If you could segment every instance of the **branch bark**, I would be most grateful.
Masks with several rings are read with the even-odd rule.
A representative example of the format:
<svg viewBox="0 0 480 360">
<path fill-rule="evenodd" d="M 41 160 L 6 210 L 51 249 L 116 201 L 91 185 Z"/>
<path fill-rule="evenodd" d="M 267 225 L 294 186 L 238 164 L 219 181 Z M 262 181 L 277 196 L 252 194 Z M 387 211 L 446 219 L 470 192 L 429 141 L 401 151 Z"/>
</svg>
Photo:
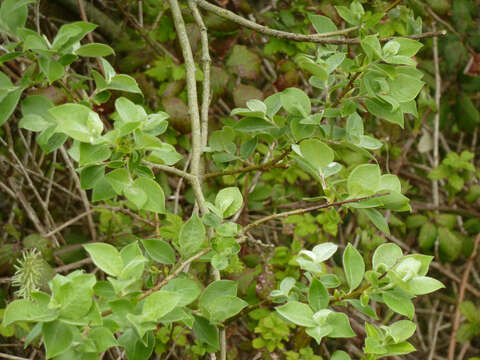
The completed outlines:
<svg viewBox="0 0 480 360">
<path fill-rule="evenodd" d="M 200 117 L 195 74 L 195 64 L 183 17 L 179 5 L 178 0 L 168 0 L 185 63 L 188 105 L 192 134 L 192 145 L 190 173 L 192 177 L 190 180 L 200 212 L 204 214 L 209 212 L 204 196 L 200 180 L 202 172 L 202 163 L 203 143 L 206 142 L 208 127 L 209 82 L 208 87 L 204 86 L 204 105 L 202 108 L 202 112 L 204 124 L 204 132 L 202 135 L 202 126 Z M 205 26 L 203 25 L 204 31 L 202 31 L 202 43 L 204 55 L 204 67 L 209 67 L 209 59 L 207 59 L 208 47 L 208 40 Z M 225 329 L 220 329 L 220 360 L 226 360 L 226 336 Z M 221 277 L 219 270 L 213 269 L 214 279 L 219 281 Z M 204 24 L 197 10 L 196 20 Z M 213 233 L 210 229 L 209 236 Z"/>
<path fill-rule="evenodd" d="M 242 235 L 244 235 L 251 230 L 256 227 L 266 222 L 276 219 L 284 218 L 292 215 L 296 215 L 303 214 L 317 210 L 331 207 L 335 206 L 339 206 L 351 203 L 356 203 L 362 201 L 389 195 L 387 191 L 386 193 L 382 193 L 363 197 L 340 201 L 329 203 L 315 205 L 308 207 L 275 214 L 270 215 L 262 218 L 251 223 L 244 228 L 241 232 Z"/>
<path fill-rule="evenodd" d="M 436 168 L 439 164 L 439 130 L 440 112 L 441 90 L 441 79 L 439 67 L 438 42 L 437 38 L 433 38 L 433 53 L 434 57 L 435 79 L 435 96 L 436 112 L 434 118 L 433 148 L 433 167 Z M 433 198 L 433 205 L 439 207 L 439 195 L 438 180 L 432 180 Z M 436 30 L 435 20 L 433 23 L 433 29 Z"/>
<path fill-rule="evenodd" d="M 468 260 L 461 282 L 459 292 L 455 314 L 452 325 L 452 329 L 449 346 L 448 353 L 448 360 L 455 360 L 456 337 L 460 324 L 460 316 L 461 318 L 460 310 L 460 306 L 464 299 L 467 284 L 469 276 L 478 253 L 478 249 L 480 242 L 480 234 L 478 234 L 475 241 L 474 246 L 473 252 Z"/>
<path fill-rule="evenodd" d="M 217 6 L 210 3 L 205 0 L 195 0 L 200 7 L 221 17 L 236 23 L 244 27 L 255 31 L 262 34 L 279 38 L 303 42 L 310 42 L 328 44 L 360 44 L 360 38 L 344 38 L 346 39 L 334 38 L 335 36 L 344 35 L 358 29 L 358 27 L 353 27 L 328 33 L 316 34 L 299 34 L 273 29 L 267 27 L 246 19 L 226 9 Z M 435 32 L 428 32 L 409 36 L 405 36 L 412 39 L 418 39 L 432 37 L 442 36 L 446 34 L 445 30 Z M 392 39 L 391 37 L 387 38 L 381 38 L 379 42 L 386 42 Z"/>
<path fill-rule="evenodd" d="M 261 171 L 269 170 L 277 166 L 277 164 L 285 158 L 292 150 L 288 149 L 279 156 L 264 164 L 254 165 L 242 168 L 231 170 L 215 172 L 207 174 L 203 177 L 208 178 L 221 176 L 228 175 L 232 175 L 245 172 L 256 171 L 258 170 Z"/>
</svg>

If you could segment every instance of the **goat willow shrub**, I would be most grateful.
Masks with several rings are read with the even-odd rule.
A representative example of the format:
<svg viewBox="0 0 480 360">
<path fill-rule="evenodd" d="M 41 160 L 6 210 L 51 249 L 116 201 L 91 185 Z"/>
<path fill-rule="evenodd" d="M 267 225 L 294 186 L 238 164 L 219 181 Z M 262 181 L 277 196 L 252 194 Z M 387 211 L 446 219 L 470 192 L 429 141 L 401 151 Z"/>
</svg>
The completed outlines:
<svg viewBox="0 0 480 360">
<path fill-rule="evenodd" d="M 231 218 L 243 207 L 245 202 L 236 182 L 209 195 L 206 205 L 210 212 L 201 217 L 195 213 L 186 221 L 173 214 L 162 187 L 152 169 L 185 162 L 185 156 L 162 137 L 167 132 L 169 115 L 162 111 L 154 113 L 133 101 L 125 93 L 142 94 L 134 78 L 117 72 L 104 57 L 113 54 L 113 49 L 104 44 L 92 43 L 81 45 L 80 41 L 97 27 L 93 23 L 77 22 L 61 25 L 53 41 L 25 27 L 30 0 L 3 0 L 0 9 L 0 32 L 12 42 L 3 44 L 7 54 L 0 56 L 0 63 L 19 57 L 27 59 L 29 65 L 19 83 L 14 85 L 6 74 L 0 72 L 0 124 L 4 123 L 19 105 L 21 116 L 18 127 L 37 133 L 36 140 L 43 151 L 49 153 L 65 145 L 76 164 L 82 188 L 91 190 L 91 201 L 126 205 L 140 216 L 150 213 L 161 214 L 171 224 L 159 230 L 163 238 L 134 241 L 120 249 L 105 243 L 92 243 L 84 246 L 93 262 L 105 275 L 104 280 L 83 271 L 74 271 L 67 275 L 56 274 L 43 289 L 33 284 L 31 291 L 18 292 L 22 297 L 11 302 L 3 312 L 2 332 L 13 331 L 23 337 L 25 345 L 44 344 L 47 359 L 96 359 L 110 347 L 123 347 L 129 360 L 149 359 L 154 349 L 164 349 L 163 329 L 188 329 L 195 334 L 196 354 L 219 351 L 219 328 L 259 299 L 238 297 L 238 280 L 216 280 L 205 286 L 187 272 L 175 271 L 180 263 L 193 260 L 210 263 L 217 271 L 240 265 L 239 243 L 245 241 L 247 233 Z M 412 58 L 422 46 L 418 41 L 400 37 L 381 43 L 376 29 L 383 14 L 366 12 L 356 0 L 349 7 L 337 6 L 338 13 L 349 25 L 360 26 L 360 42 L 354 58 L 349 57 L 345 46 L 334 45 L 318 46 L 313 51 L 296 56 L 296 64 L 310 75 L 309 82 L 317 96 L 312 98 L 299 88 L 289 88 L 265 99 L 248 101 L 245 108 L 234 109 L 222 128 L 211 133 L 204 153 L 218 169 L 237 169 L 249 158 L 261 163 L 267 145 L 276 142 L 275 156 L 282 154 L 317 183 L 319 197 L 331 201 L 346 201 L 342 211 L 360 213 L 382 232 L 389 234 L 389 228 L 380 210 L 410 211 L 409 201 L 402 193 L 401 183 L 395 175 L 383 173 L 375 161 L 374 151 L 382 148 L 382 141 L 364 132 L 364 119 L 381 118 L 403 128 L 405 116 L 417 117 L 416 98 L 424 84 Z M 385 243 L 377 247 L 369 261 L 350 244 L 340 251 L 335 243 L 318 243 L 310 249 L 299 249 L 288 265 L 296 271 L 286 270 L 277 288 L 269 296 L 276 312 L 264 314 L 251 313 L 259 322 L 255 332 L 261 335 L 252 344 L 258 348 L 282 347 L 292 327 L 299 326 L 318 344 L 331 338 L 351 338 L 357 336 L 344 309 L 349 308 L 365 315 L 364 359 L 376 359 L 415 351 L 407 340 L 415 333 L 413 298 L 439 289 L 443 284 L 426 275 L 432 258 L 424 255 L 404 255 L 397 245 Z M 98 57 L 103 71 L 90 70 L 96 90 L 57 106 L 45 96 L 29 94 L 28 89 L 73 82 L 82 90 L 86 78 L 75 73 L 71 65 L 83 57 Z M 95 108 L 107 101 L 112 93 L 116 96 L 112 125 L 107 130 Z M 383 304 L 404 319 L 380 326 L 372 301 Z M 336 25 L 327 17 L 310 14 L 309 19 L 318 33 L 336 31 Z M 318 219 L 333 234 L 340 219 L 327 211 Z M 406 21 L 412 24 L 412 33 L 420 31 L 422 25 L 407 10 Z M 344 351 L 338 350 L 331 358 L 337 360 L 351 359 Z M 344 159 L 352 152 L 359 155 L 354 165 Z M 161 266 L 169 276 L 162 281 L 156 281 Z M 330 264 L 342 262 L 343 272 L 333 270 Z M 301 353 L 310 358 L 318 358 L 306 347 Z M 451 181 L 452 192 L 459 188 L 459 180 Z M 281 331 L 275 337 L 268 329 Z"/>
</svg>

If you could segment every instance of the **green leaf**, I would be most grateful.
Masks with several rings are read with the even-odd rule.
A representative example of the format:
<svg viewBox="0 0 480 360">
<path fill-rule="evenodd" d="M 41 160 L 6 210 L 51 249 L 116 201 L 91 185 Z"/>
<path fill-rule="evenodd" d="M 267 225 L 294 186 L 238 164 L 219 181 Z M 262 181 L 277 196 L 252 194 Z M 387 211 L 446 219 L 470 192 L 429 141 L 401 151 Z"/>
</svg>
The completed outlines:
<svg viewBox="0 0 480 360">
<path fill-rule="evenodd" d="M 58 274 L 51 280 L 50 285 L 52 295 L 49 306 L 54 308 L 58 307 L 60 310 L 60 314 L 61 318 L 80 322 L 84 320 L 84 319 L 92 308 L 93 298 L 93 287 L 96 282 L 95 276 L 91 274 L 84 274 L 80 272 L 74 272 L 65 277 Z"/>
<path fill-rule="evenodd" d="M 473 133 L 476 128 L 480 122 L 480 113 L 470 98 L 465 92 L 461 92 L 456 98 L 455 113 L 456 117 L 456 121 L 460 129 L 469 133 Z"/>
<path fill-rule="evenodd" d="M 118 250 L 113 246 L 109 244 L 103 243 L 94 243 L 82 245 L 89 254 L 91 256 L 92 260 L 96 266 L 106 273 L 113 276 L 118 276 L 123 268 L 123 261 Z"/>
<path fill-rule="evenodd" d="M 139 338 L 137 334 L 133 328 L 128 328 L 118 339 L 119 345 L 125 348 L 126 353 L 128 360 L 149 360 L 155 346 L 155 336 L 152 331 L 148 331 L 143 339 Z"/>
<path fill-rule="evenodd" d="M 431 293 L 445 287 L 441 282 L 433 278 L 425 276 L 418 276 L 409 281 L 408 285 L 411 291 L 416 295 L 422 295 Z"/>
<path fill-rule="evenodd" d="M 105 165 L 92 165 L 81 169 L 80 174 L 80 183 L 82 189 L 91 189 L 95 187 L 103 178 L 105 170 Z"/>
<path fill-rule="evenodd" d="M 300 147 L 301 152 L 304 158 L 310 163 L 319 171 L 323 168 L 329 165 L 334 159 L 334 153 L 332 149 L 321 141 L 317 139 L 309 139 L 301 142 Z"/>
<path fill-rule="evenodd" d="M 99 43 L 91 43 L 83 45 L 75 51 L 75 54 L 80 56 L 87 57 L 104 57 L 115 53 L 113 49 L 109 46 L 105 44 Z"/>
<path fill-rule="evenodd" d="M 242 119 L 235 123 L 234 129 L 240 132 L 251 133 L 267 133 L 276 128 L 272 123 L 264 119 L 258 118 L 248 117 Z"/>
<path fill-rule="evenodd" d="M 349 287 L 350 292 L 354 290 L 359 286 L 362 281 L 364 275 L 365 269 L 365 265 L 362 256 L 354 247 L 349 243 L 343 255 L 343 266 L 347 283 Z"/>
<path fill-rule="evenodd" d="M 412 302 L 408 296 L 402 292 L 398 291 L 387 291 L 382 293 L 382 296 L 385 303 L 390 309 L 399 314 L 406 316 L 410 319 L 412 319 L 414 315 L 415 308 Z"/>
<path fill-rule="evenodd" d="M 381 178 L 381 174 L 379 166 L 375 164 L 362 164 L 354 168 L 349 175 L 347 182 L 347 189 L 350 196 L 357 195 L 369 195 L 375 193 L 379 189 L 380 185 Z"/>
<path fill-rule="evenodd" d="M 160 239 L 143 239 L 142 243 L 149 256 L 155 261 L 163 264 L 172 265 L 175 263 L 175 252 L 170 244 Z"/>
<path fill-rule="evenodd" d="M 120 168 L 114 170 L 110 172 L 105 175 L 105 178 L 112 187 L 115 192 L 119 195 L 123 194 L 124 191 L 127 186 L 129 186 L 130 182 L 130 176 L 128 170 L 124 168 Z"/>
<path fill-rule="evenodd" d="M 0 9 L 0 28 L 5 26 L 9 29 L 15 34 L 17 33 L 17 29 L 24 27 L 27 19 L 28 14 L 28 10 L 27 5 L 36 1 L 34 0 L 3 0 Z"/>
<path fill-rule="evenodd" d="M 406 342 L 401 342 L 403 343 L 385 345 L 386 352 L 387 356 L 400 355 L 402 355 L 407 354 L 416 350 L 410 343 Z"/>
<path fill-rule="evenodd" d="M 317 325 L 313 320 L 313 316 L 314 314 L 311 308 L 307 305 L 303 303 L 296 301 L 289 301 L 289 302 L 281 306 L 276 307 L 275 310 L 283 317 L 288 320 L 297 325 L 308 327 L 314 327 Z"/>
<path fill-rule="evenodd" d="M 239 77 L 244 78 L 251 80 L 255 80 L 258 75 L 260 70 L 261 60 L 259 56 L 254 52 L 248 49 L 248 47 L 243 45 L 234 45 L 232 51 L 228 57 L 225 64 L 231 71 L 239 76 Z"/>
<path fill-rule="evenodd" d="M 230 280 L 218 280 L 209 284 L 201 296 L 199 300 L 199 305 L 205 307 L 209 304 L 213 302 L 217 297 L 224 296 L 237 296 L 237 286 L 238 286 L 237 282 Z"/>
<path fill-rule="evenodd" d="M 0 126 L 4 124 L 9 118 L 15 109 L 17 105 L 23 90 L 22 88 L 17 88 L 17 89 L 9 93 L 0 101 Z"/>
<path fill-rule="evenodd" d="M 143 177 L 139 177 L 134 182 L 134 186 L 139 189 L 143 190 L 147 197 L 146 201 L 142 207 L 143 209 L 157 213 L 164 214 L 165 212 L 165 196 L 162 187 L 155 181 L 151 179 Z"/>
<path fill-rule="evenodd" d="M 345 352 L 340 350 L 336 350 L 332 355 L 331 360 L 351 360 L 350 356 Z"/>
<path fill-rule="evenodd" d="M 333 312 L 328 315 L 327 324 L 331 326 L 332 328 L 331 332 L 328 335 L 328 337 L 337 338 L 346 338 L 356 336 L 352 329 L 350 325 L 349 319 L 345 313 L 337 312 Z"/>
<path fill-rule="evenodd" d="M 43 340 L 46 350 L 46 358 L 49 359 L 53 357 L 57 356 L 68 350 L 72 344 L 74 335 L 73 331 L 73 327 L 62 322 L 57 320 L 53 322 L 45 323 L 42 328 Z"/>
<path fill-rule="evenodd" d="M 240 191 L 237 187 L 229 187 L 221 190 L 218 193 L 215 200 L 215 206 L 220 209 L 223 215 L 223 218 L 227 218 L 232 216 L 238 211 L 242 208 L 243 202 L 243 197 Z"/>
<path fill-rule="evenodd" d="M 39 65 L 41 70 L 47 78 L 49 83 L 51 84 L 55 81 L 61 78 L 64 74 L 65 69 L 63 65 L 58 61 L 53 60 L 49 58 L 44 57 L 40 57 L 38 60 Z"/>
<path fill-rule="evenodd" d="M 368 111 L 375 116 L 386 120 L 393 123 L 398 124 L 402 129 L 404 126 L 404 119 L 403 114 L 400 108 L 393 110 L 390 104 L 386 102 L 375 99 L 366 99 L 365 102 Z"/>
<path fill-rule="evenodd" d="M 297 88 L 288 88 L 281 93 L 281 101 L 282 105 L 289 114 L 305 117 L 311 114 L 311 105 L 310 98 L 301 90 Z"/>
<path fill-rule="evenodd" d="M 327 290 L 321 281 L 316 278 L 313 278 L 310 285 L 308 293 L 308 300 L 310 305 L 314 311 L 318 311 L 327 307 L 329 303 L 329 294 Z"/>
<path fill-rule="evenodd" d="M 401 249 L 398 245 L 391 243 L 386 243 L 380 245 L 375 251 L 372 258 L 372 266 L 373 270 L 378 271 L 382 264 L 385 269 L 389 269 L 404 255 Z"/>
<path fill-rule="evenodd" d="M 34 114 L 28 114 L 22 118 L 19 122 L 18 126 L 21 128 L 36 132 L 42 131 L 46 129 L 51 126 L 52 126 L 52 123 L 50 123 L 42 117 L 38 115 Z"/>
<path fill-rule="evenodd" d="M 321 325 L 313 327 L 307 328 L 306 331 L 307 334 L 312 337 L 316 340 L 317 344 L 320 344 L 323 338 L 324 337 L 328 335 L 331 331 L 332 330 L 331 326 L 327 325 L 323 324 L 325 325 Z"/>
<path fill-rule="evenodd" d="M 66 24 L 61 26 L 52 44 L 52 50 L 60 51 L 66 49 L 70 47 L 74 44 L 79 41 L 86 35 L 97 27 L 97 25 L 86 22 L 80 21 Z"/>
<path fill-rule="evenodd" d="M 147 115 L 144 109 L 139 105 L 134 104 L 133 102 L 124 97 L 119 97 L 115 102 L 115 107 L 121 119 L 125 123 L 139 123 L 146 120 Z"/>
<path fill-rule="evenodd" d="M 480 322 L 479 313 L 479 312 L 474 304 L 470 301 L 464 301 L 460 304 L 459 308 L 462 315 L 471 322 L 476 323 Z"/>
<path fill-rule="evenodd" d="M 218 330 L 216 326 L 211 324 L 208 320 L 204 318 L 199 316 L 195 316 L 195 321 L 193 325 L 192 329 L 196 337 L 200 342 L 208 344 L 213 350 L 214 353 L 220 348 L 219 341 L 219 337 Z"/>
<path fill-rule="evenodd" d="M 8 326 L 8 325 L 18 321 L 45 322 L 51 321 L 55 320 L 58 316 L 57 312 L 25 299 L 21 299 L 19 300 L 15 300 L 7 306 L 3 315 L 3 326 Z"/>
<path fill-rule="evenodd" d="M 136 81 L 133 77 L 123 74 L 119 74 L 121 75 L 116 75 L 112 77 L 111 81 L 107 85 L 106 89 L 116 90 L 129 92 L 142 94 L 142 93 Z"/>
<path fill-rule="evenodd" d="M 76 140 L 89 143 L 99 136 L 103 130 L 103 124 L 98 115 L 87 107 L 80 104 L 67 103 L 50 109 L 47 111 L 56 119 L 58 126 L 58 132 L 62 132 Z"/>
<path fill-rule="evenodd" d="M 204 244 L 206 237 L 206 231 L 204 226 L 201 220 L 197 214 L 194 214 L 180 229 L 178 244 L 179 242 L 180 251 L 181 255 L 186 258 L 198 252 Z"/>
<path fill-rule="evenodd" d="M 369 35 L 361 39 L 361 45 L 363 49 L 367 55 L 370 59 L 381 58 L 382 58 L 382 49 L 377 35 Z"/>
<path fill-rule="evenodd" d="M 361 24 L 361 21 L 359 16 L 358 16 L 351 10 L 345 6 L 335 6 L 336 9 L 340 17 L 344 19 L 349 24 L 357 26 Z"/>
<path fill-rule="evenodd" d="M 90 330 L 88 334 L 88 339 L 92 340 L 95 344 L 97 352 L 101 353 L 105 351 L 111 347 L 119 345 L 111 330 L 106 327 L 97 327 Z"/>
<path fill-rule="evenodd" d="M 147 201 L 147 196 L 145 192 L 141 187 L 134 184 L 130 185 L 132 186 L 127 187 L 124 189 L 124 193 L 125 197 L 133 203 L 138 209 L 142 209 L 146 203 Z"/>
<path fill-rule="evenodd" d="M 346 302 L 352 305 L 355 309 L 368 316 L 374 319 L 378 320 L 378 316 L 374 309 L 369 305 L 364 305 L 363 306 L 361 300 L 357 299 L 346 299 Z"/>
<path fill-rule="evenodd" d="M 411 337 L 414 333 L 416 329 L 416 325 L 414 322 L 406 320 L 400 320 L 387 327 L 383 327 L 386 331 L 387 335 L 391 336 L 395 343 L 400 343 L 406 340 Z"/>
<path fill-rule="evenodd" d="M 79 149 L 80 153 L 79 166 L 83 166 L 87 164 L 100 163 L 110 158 L 111 152 L 109 146 L 104 144 L 96 145 L 92 145 L 88 143 L 80 143 Z"/>
<path fill-rule="evenodd" d="M 462 240 L 452 231 L 446 227 L 440 226 L 438 229 L 438 236 L 439 248 L 440 256 L 443 261 L 455 261 L 459 256 L 461 252 L 462 246 Z"/>
<path fill-rule="evenodd" d="M 174 309 L 178 304 L 180 299 L 180 295 L 174 292 L 162 290 L 160 290 L 153 293 L 146 298 L 143 306 L 142 315 L 143 319 L 147 321 L 157 321 L 164 316 Z"/>
<path fill-rule="evenodd" d="M 336 26 L 331 19 L 325 16 L 319 15 L 313 15 L 309 13 L 308 17 L 318 34 L 332 32 L 337 30 Z"/>
<path fill-rule="evenodd" d="M 412 76 L 407 75 L 403 74 L 398 74 L 394 79 L 389 81 L 390 89 L 390 94 L 394 99 L 400 103 L 410 102 L 416 98 L 425 83 Z"/>
<path fill-rule="evenodd" d="M 367 215 L 367 216 L 377 228 L 381 231 L 386 234 L 390 234 L 390 230 L 389 229 L 388 224 L 381 212 L 375 209 L 371 208 L 367 208 L 365 209 L 360 209 L 361 212 Z"/>
<path fill-rule="evenodd" d="M 400 48 L 397 54 L 398 55 L 410 57 L 415 56 L 418 51 L 423 47 L 422 43 L 413 39 L 411 39 L 403 37 L 397 37 L 393 39 L 400 44 Z"/>
<path fill-rule="evenodd" d="M 214 323 L 220 323 L 229 318 L 237 314 L 244 308 L 249 304 L 241 299 L 235 296 L 220 296 L 213 299 L 213 301 L 203 305 L 205 309 L 208 313 L 210 321 Z"/>
<path fill-rule="evenodd" d="M 98 181 L 95 185 L 93 189 L 92 196 L 92 201 L 108 200 L 114 198 L 116 194 L 112 187 L 107 181 L 104 176 L 103 178 Z"/>
<path fill-rule="evenodd" d="M 177 306 L 180 307 L 186 306 L 195 301 L 200 294 L 202 290 L 200 285 L 196 281 L 185 278 L 176 278 L 171 281 L 161 289 L 177 293 L 180 297 Z"/>
</svg>

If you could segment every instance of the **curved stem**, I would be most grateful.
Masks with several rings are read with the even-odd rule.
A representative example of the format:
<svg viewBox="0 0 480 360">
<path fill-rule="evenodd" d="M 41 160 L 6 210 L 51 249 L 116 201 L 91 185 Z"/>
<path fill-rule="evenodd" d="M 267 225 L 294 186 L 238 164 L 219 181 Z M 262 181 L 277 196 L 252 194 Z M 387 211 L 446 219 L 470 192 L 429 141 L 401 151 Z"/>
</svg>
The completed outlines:
<svg viewBox="0 0 480 360">
<path fill-rule="evenodd" d="M 265 35 L 272 36 L 279 38 L 303 42 L 310 42 L 328 44 L 360 44 L 360 38 L 346 38 L 342 39 L 334 37 L 348 33 L 360 29 L 357 26 L 332 32 L 319 34 L 299 34 L 273 29 L 267 27 L 246 19 L 228 10 L 212 4 L 205 0 L 195 0 L 199 6 L 221 17 L 236 23 L 244 27 Z M 407 38 L 416 39 L 441 36 L 446 35 L 446 31 L 439 31 L 437 32 L 429 32 L 408 36 L 406 36 Z M 378 39 L 381 42 L 386 42 L 392 39 L 391 37 Z"/>
</svg>

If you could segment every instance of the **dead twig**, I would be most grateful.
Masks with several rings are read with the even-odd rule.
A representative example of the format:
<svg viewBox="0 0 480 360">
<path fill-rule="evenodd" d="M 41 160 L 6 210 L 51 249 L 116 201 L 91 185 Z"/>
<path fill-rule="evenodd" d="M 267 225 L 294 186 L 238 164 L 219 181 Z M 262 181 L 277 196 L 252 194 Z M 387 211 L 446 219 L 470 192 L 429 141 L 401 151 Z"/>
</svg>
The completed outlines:
<svg viewBox="0 0 480 360">
<path fill-rule="evenodd" d="M 480 241 L 480 234 L 478 234 L 475 241 L 473 251 L 468 261 L 461 281 L 455 314 L 453 322 L 453 326 L 450 338 L 448 353 L 448 360 L 455 360 L 456 337 L 460 324 L 461 313 L 460 312 L 460 306 L 464 299 L 467 284 L 470 273 L 477 255 L 477 253 Z"/>
</svg>

